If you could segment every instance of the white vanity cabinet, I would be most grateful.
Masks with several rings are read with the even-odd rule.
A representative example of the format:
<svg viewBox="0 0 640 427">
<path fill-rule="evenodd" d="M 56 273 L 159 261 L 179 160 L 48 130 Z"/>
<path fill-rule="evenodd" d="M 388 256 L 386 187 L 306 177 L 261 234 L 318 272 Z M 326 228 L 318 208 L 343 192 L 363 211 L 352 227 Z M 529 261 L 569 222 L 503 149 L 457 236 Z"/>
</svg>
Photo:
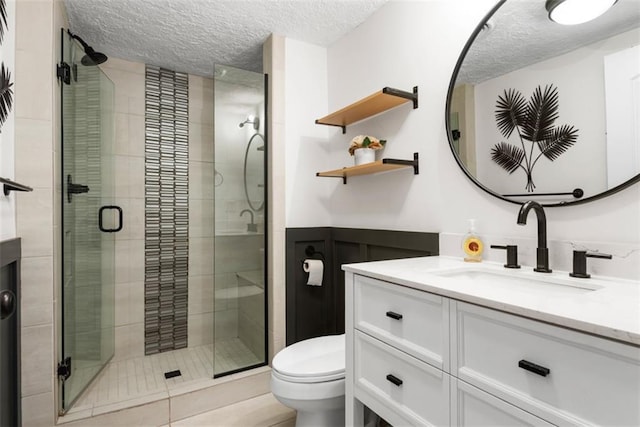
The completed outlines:
<svg viewBox="0 0 640 427">
<path fill-rule="evenodd" d="M 457 337 L 452 342 L 452 376 L 486 391 L 556 425 L 640 426 L 640 349 L 632 346 L 513 315 L 453 300 L 451 335 Z"/>
<path fill-rule="evenodd" d="M 355 328 L 443 371 L 449 371 L 449 300 L 440 296 L 401 286 L 391 286 L 386 282 L 363 276 L 357 275 L 354 281 L 354 300 L 353 313 L 355 321 Z"/>
<path fill-rule="evenodd" d="M 451 426 L 503 426 L 508 427 L 519 426 L 544 427 L 553 425 L 511 404 L 458 379 L 451 377 L 452 384 L 451 403 Z"/>
<path fill-rule="evenodd" d="M 353 375 L 349 381 L 354 385 L 355 398 L 371 407 L 384 407 L 388 411 L 381 411 L 389 422 L 399 425 L 449 425 L 449 412 L 450 379 L 446 372 L 449 368 L 449 300 L 439 296 L 400 286 L 395 286 L 383 281 L 357 275 L 353 281 L 353 308 L 350 321 L 356 326 L 347 332 L 347 342 L 353 343 L 352 362 Z"/>
<path fill-rule="evenodd" d="M 395 426 L 422 425 L 460 426 L 499 425 L 569 425 L 640 426 L 640 347 L 634 346 L 453 299 L 394 282 L 390 276 L 382 280 L 346 271 L 346 354 L 346 410 L 348 426 L 363 426 L 363 404 Z"/>
</svg>

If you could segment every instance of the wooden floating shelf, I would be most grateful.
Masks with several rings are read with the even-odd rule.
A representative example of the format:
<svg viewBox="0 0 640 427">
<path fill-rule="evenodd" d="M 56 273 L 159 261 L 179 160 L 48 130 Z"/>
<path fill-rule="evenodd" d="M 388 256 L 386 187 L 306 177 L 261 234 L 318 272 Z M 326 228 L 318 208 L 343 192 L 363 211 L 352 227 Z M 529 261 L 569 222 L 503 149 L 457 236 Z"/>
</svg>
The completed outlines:
<svg viewBox="0 0 640 427">
<path fill-rule="evenodd" d="M 320 177 L 343 178 L 343 184 L 347 184 L 347 177 L 371 174 L 388 171 L 409 168 L 413 168 L 416 175 L 419 174 L 419 158 L 418 153 L 414 153 L 414 159 L 412 160 L 391 159 L 387 158 L 373 162 L 351 167 L 322 172 L 317 172 L 316 176 Z"/>
<path fill-rule="evenodd" d="M 346 133 L 346 126 L 360 121 L 408 102 L 412 102 L 414 109 L 418 108 L 418 87 L 414 86 L 413 92 L 408 92 L 386 87 L 379 91 L 338 111 L 316 120 L 316 124 L 320 124 L 341 127 L 343 132 Z"/>
</svg>

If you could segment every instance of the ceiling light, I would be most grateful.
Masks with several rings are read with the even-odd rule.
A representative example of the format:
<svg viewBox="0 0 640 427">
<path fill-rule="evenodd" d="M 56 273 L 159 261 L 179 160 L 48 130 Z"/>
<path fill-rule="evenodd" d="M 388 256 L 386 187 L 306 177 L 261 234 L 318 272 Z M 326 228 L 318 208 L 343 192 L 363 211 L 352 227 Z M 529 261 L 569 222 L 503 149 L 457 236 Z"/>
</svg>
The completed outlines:
<svg viewBox="0 0 640 427">
<path fill-rule="evenodd" d="M 587 22 L 596 18 L 604 13 L 615 4 L 618 0 L 547 0 L 545 5 L 546 9 L 549 13 L 549 19 L 560 24 L 567 25 L 573 25 Z"/>
</svg>

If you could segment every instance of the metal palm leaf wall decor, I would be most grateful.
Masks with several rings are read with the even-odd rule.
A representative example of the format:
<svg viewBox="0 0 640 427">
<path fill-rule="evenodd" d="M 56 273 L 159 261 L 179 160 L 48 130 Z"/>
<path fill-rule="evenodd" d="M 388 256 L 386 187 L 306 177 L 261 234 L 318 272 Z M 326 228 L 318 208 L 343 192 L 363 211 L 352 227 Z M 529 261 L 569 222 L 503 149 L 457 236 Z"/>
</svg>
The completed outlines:
<svg viewBox="0 0 640 427">
<path fill-rule="evenodd" d="M 0 130 L 4 123 L 7 119 L 12 106 L 13 98 L 13 92 L 12 88 L 13 84 L 10 80 L 11 78 L 10 70 L 6 69 L 3 62 L 0 66 Z"/>
<path fill-rule="evenodd" d="M 8 28 L 7 19 L 6 0 L 0 0 L 0 44 L 3 42 L 5 30 L 9 29 Z"/>
<path fill-rule="evenodd" d="M 0 132 L 3 124 L 5 123 L 12 108 L 13 100 L 13 93 L 10 70 L 6 68 L 3 61 L 0 66 Z M 0 0 L 0 44 L 3 43 L 5 31 L 8 30 L 6 2 L 5 0 Z"/>
<path fill-rule="evenodd" d="M 552 85 L 547 85 L 544 90 L 539 86 L 535 89 L 528 103 L 519 91 L 513 89 L 505 90 L 503 95 L 498 97 L 495 114 L 497 126 L 503 137 L 510 138 L 515 131 L 519 140 L 519 145 L 514 145 L 504 141 L 497 144 L 491 149 L 491 158 L 510 174 L 521 168 L 526 174 L 527 182 L 525 187 L 528 192 L 532 192 L 536 187 L 533 181 L 532 171 L 539 159 L 543 156 L 552 161 L 556 159 L 573 145 L 577 140 L 579 130 L 570 125 L 562 125 L 555 128 L 554 123 L 558 117 L 558 90 Z"/>
</svg>

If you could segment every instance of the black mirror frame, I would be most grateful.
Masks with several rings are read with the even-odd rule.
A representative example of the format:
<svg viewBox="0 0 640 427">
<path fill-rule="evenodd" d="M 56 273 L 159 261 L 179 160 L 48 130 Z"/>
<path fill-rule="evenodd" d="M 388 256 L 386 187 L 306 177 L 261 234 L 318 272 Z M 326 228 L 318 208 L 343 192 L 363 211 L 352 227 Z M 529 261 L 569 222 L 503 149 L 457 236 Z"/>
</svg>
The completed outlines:
<svg viewBox="0 0 640 427">
<path fill-rule="evenodd" d="M 452 131 L 449 121 L 451 101 L 455 84 L 457 78 L 462 64 L 470 48 L 485 25 L 495 13 L 507 0 L 500 0 L 487 14 L 482 20 L 473 32 L 467 41 L 457 61 L 451 78 L 446 98 L 445 115 L 445 119 L 446 131 L 449 147 L 459 167 L 464 173 L 474 184 L 487 193 L 506 202 L 521 205 L 527 201 L 513 200 L 505 197 L 488 188 L 481 183 L 472 175 L 469 172 L 454 149 Z M 582 204 L 601 199 L 621 191 L 640 181 L 640 173 L 625 182 L 605 191 L 583 199 L 564 201 L 549 204 L 540 202 L 541 206 L 548 207 L 570 206 Z"/>
</svg>

